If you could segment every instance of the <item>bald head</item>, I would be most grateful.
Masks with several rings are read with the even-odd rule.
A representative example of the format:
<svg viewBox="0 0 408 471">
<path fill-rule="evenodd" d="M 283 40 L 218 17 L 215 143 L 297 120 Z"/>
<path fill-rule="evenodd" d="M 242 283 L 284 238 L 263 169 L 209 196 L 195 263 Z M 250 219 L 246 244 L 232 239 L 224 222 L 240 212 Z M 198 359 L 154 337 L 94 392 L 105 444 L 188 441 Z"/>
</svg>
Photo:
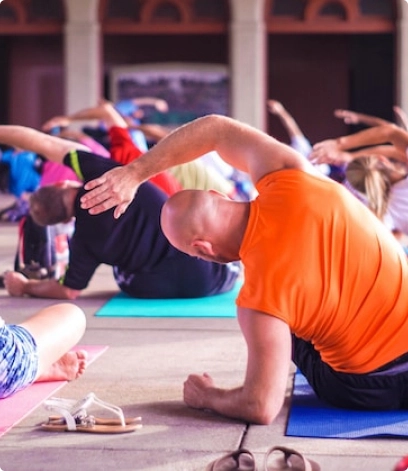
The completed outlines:
<svg viewBox="0 0 408 471">
<path fill-rule="evenodd" d="M 191 244 L 195 237 L 202 237 L 203 227 L 208 216 L 211 212 L 212 202 L 209 192 L 198 190 L 184 190 L 175 194 L 167 201 L 163 207 L 161 215 L 161 223 L 163 231 L 171 243 L 176 247 L 184 251 L 185 246 Z"/>
<path fill-rule="evenodd" d="M 165 235 L 173 246 L 187 254 L 208 260 L 224 263 L 239 259 L 238 254 L 239 247 L 247 221 L 247 210 L 250 206 L 246 203 L 232 201 L 215 192 L 198 190 L 184 190 L 175 194 L 167 200 L 163 207 L 161 215 L 161 225 Z M 246 219 L 239 216 L 246 215 Z M 237 229 L 239 224 L 242 230 Z"/>
</svg>

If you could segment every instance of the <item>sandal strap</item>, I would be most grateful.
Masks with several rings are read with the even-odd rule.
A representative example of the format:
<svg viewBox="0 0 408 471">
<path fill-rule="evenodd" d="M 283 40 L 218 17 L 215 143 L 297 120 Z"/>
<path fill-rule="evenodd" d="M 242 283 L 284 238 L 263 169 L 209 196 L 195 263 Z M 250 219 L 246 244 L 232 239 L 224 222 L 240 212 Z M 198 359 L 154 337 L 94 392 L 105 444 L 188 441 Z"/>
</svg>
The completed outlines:
<svg viewBox="0 0 408 471">
<path fill-rule="evenodd" d="M 48 410 L 54 410 L 58 412 L 64 419 L 68 430 L 71 431 L 76 431 L 76 423 L 75 418 L 70 411 L 70 406 L 76 401 L 67 400 L 53 397 L 45 401 L 43 405 Z"/>
<path fill-rule="evenodd" d="M 288 459 L 289 461 L 290 456 L 294 455 L 298 457 L 302 463 L 303 469 L 302 471 L 313 471 L 312 465 L 309 460 L 305 458 L 302 454 L 293 449 L 279 446 L 275 446 L 270 448 L 266 454 L 264 462 L 264 470 L 267 471 L 268 469 L 268 459 L 275 451 L 279 451 L 284 454 L 285 465 L 283 468 L 283 464 L 275 470 L 281 469 L 285 469 L 289 463 Z"/>
<path fill-rule="evenodd" d="M 74 405 L 72 410 L 73 414 L 81 413 L 82 411 L 86 411 L 86 409 L 95 404 L 102 408 L 110 411 L 120 419 L 122 427 L 126 425 L 126 424 L 123 412 L 121 408 L 119 407 L 101 400 L 92 392 L 80 400 Z"/>
</svg>

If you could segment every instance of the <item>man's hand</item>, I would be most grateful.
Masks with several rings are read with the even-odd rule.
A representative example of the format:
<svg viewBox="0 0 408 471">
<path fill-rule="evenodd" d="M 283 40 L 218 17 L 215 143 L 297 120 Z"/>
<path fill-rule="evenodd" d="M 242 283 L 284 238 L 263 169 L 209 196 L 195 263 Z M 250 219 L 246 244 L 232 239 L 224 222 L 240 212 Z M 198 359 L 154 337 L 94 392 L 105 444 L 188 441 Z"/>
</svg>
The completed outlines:
<svg viewBox="0 0 408 471">
<path fill-rule="evenodd" d="M 9 271 L 4 274 L 4 284 L 6 289 L 11 296 L 17 297 L 21 297 L 25 294 L 24 290 L 24 286 L 28 283 L 28 279 L 20 273 L 12 271 Z"/>
<path fill-rule="evenodd" d="M 107 172 L 100 177 L 86 183 L 85 189 L 90 191 L 81 197 L 81 208 L 88 209 L 90 214 L 95 215 L 103 212 L 116 206 L 113 216 L 117 219 L 124 213 L 135 196 L 139 183 L 136 183 L 133 175 L 128 166 L 117 167 Z"/>
<path fill-rule="evenodd" d="M 238 321 L 248 347 L 248 356 L 247 369 L 244 384 L 233 389 L 223 389 L 215 386 L 212 378 L 207 373 L 190 375 L 184 383 L 184 401 L 188 406 L 198 409 L 209 409 L 224 416 L 259 424 L 269 424 L 275 419 L 281 408 L 284 400 L 291 361 L 291 334 L 289 326 L 283 321 L 275 317 L 262 312 L 246 308 L 238 307 Z"/>
<path fill-rule="evenodd" d="M 214 388 L 214 383 L 212 378 L 206 373 L 202 375 L 198 375 L 194 374 L 188 377 L 184 384 L 184 400 L 187 405 L 193 408 L 202 409 L 206 407 L 205 402 L 206 394 L 209 389 Z"/>
</svg>

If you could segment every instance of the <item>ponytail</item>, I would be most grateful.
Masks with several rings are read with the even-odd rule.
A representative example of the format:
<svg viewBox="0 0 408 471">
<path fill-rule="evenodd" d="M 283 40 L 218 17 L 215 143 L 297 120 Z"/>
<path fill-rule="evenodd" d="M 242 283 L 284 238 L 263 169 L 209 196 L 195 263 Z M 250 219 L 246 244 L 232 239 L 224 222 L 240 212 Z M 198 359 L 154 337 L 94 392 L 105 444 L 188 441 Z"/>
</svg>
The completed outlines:
<svg viewBox="0 0 408 471">
<path fill-rule="evenodd" d="M 358 191 L 366 196 L 369 209 L 382 221 L 387 210 L 390 196 L 390 192 L 392 184 L 387 168 L 382 165 L 379 159 L 373 156 L 363 156 L 355 159 L 348 164 L 346 171 L 346 177 L 350 184 Z"/>
</svg>

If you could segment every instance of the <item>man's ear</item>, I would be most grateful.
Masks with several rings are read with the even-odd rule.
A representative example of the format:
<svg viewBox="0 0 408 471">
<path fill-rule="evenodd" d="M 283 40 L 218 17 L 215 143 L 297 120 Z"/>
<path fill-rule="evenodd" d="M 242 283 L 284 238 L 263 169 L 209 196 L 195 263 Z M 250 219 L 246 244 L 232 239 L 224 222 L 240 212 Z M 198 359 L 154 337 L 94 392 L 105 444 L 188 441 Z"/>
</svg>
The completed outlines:
<svg viewBox="0 0 408 471">
<path fill-rule="evenodd" d="M 196 239 L 190 244 L 194 247 L 198 247 L 203 254 L 214 256 L 214 253 L 213 248 L 211 242 L 204 240 L 200 239 Z"/>
</svg>

